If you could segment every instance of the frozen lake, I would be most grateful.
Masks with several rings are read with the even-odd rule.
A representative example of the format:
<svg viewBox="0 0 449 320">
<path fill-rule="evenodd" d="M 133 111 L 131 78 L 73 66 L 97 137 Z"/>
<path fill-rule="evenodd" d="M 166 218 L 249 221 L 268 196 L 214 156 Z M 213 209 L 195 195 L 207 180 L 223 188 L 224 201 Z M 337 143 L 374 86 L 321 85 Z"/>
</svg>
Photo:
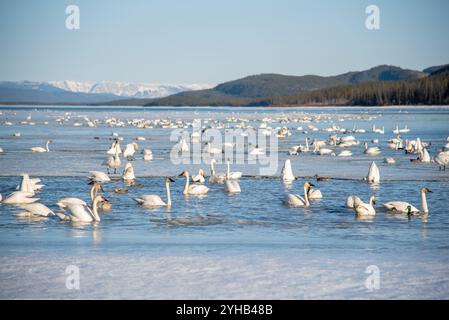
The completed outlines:
<svg viewBox="0 0 449 320">
<path fill-rule="evenodd" d="M 419 139 L 430 144 L 428 148 L 431 158 L 449 142 L 449 107 L 413 108 L 182 108 L 127 108 L 53 107 L 4 107 L 0 109 L 0 172 L 0 193 L 5 197 L 15 189 L 23 172 L 40 178 L 45 186 L 37 195 L 41 202 L 56 211 L 56 200 L 65 197 L 89 198 L 88 174 L 90 170 L 107 171 L 103 165 L 114 132 L 123 138 L 122 147 L 134 141 L 140 145 L 133 162 L 138 186 L 126 187 L 118 175 L 111 175 L 112 182 L 104 184 L 105 195 L 113 204 L 112 210 L 102 215 L 101 223 L 74 225 L 54 218 L 20 219 L 15 216 L 21 209 L 0 203 L 0 298 L 243 298 L 278 298 L 285 299 L 330 298 L 426 298 L 449 298 L 449 214 L 446 203 L 449 196 L 449 171 L 439 171 L 437 164 L 410 162 L 418 156 L 387 148 L 388 140 L 396 137 L 393 129 L 408 127 L 410 132 L 400 134 L 403 139 Z M 273 176 L 260 174 L 259 164 L 232 164 L 232 170 L 244 172 L 240 184 L 243 193 L 230 196 L 223 192 L 223 185 L 208 185 L 212 190 L 204 197 L 183 197 L 184 178 L 176 176 L 185 169 L 195 173 L 202 167 L 209 175 L 209 164 L 174 165 L 170 157 L 172 128 L 157 126 L 157 119 L 182 123 L 183 131 L 190 132 L 193 119 L 201 119 L 203 127 L 220 126 L 220 131 L 240 125 L 244 118 L 246 127 L 258 128 L 262 122 L 275 129 L 286 126 L 292 134 L 280 140 L 277 154 L 278 168 Z M 325 140 L 332 134 L 342 137 L 349 134 L 328 131 L 333 127 L 366 130 L 350 133 L 361 143 L 351 147 L 352 157 L 320 156 L 312 153 L 288 154 L 289 147 L 304 143 L 305 138 Z M 419 194 L 421 186 L 433 190 L 428 196 L 430 215 L 424 218 L 393 215 L 383 210 L 381 203 L 395 200 L 407 201 L 421 209 Z M 313 201 L 309 208 L 290 208 L 280 201 L 285 193 L 302 193 L 302 182 L 311 180 L 323 194 L 324 199 Z M 176 177 L 172 186 L 172 208 L 145 208 L 137 205 L 131 197 L 147 194 L 159 194 L 165 200 L 164 176 Z M 348 195 L 356 195 L 366 202 L 372 194 L 377 197 L 376 216 L 369 220 L 356 220 L 353 210 L 344 207 Z M 70 290 L 65 287 L 65 270 L 68 265 L 80 266 L 81 290 Z M 366 267 L 376 265 L 380 271 L 380 287 L 370 292 L 365 285 Z M 291 158 L 294 174 L 300 178 L 291 185 L 284 185 L 279 178 L 282 163 Z M 381 184 L 373 188 L 363 180 L 372 161 L 380 167 Z M 374 156 L 364 154 L 363 142 L 381 147 L 381 154 Z M 44 145 L 50 138 L 53 142 L 48 153 L 32 153 L 29 148 Z M 152 120 L 152 127 L 139 128 L 129 123 L 136 119 Z M 140 151 L 150 147 L 154 156 L 153 161 L 143 161 Z M 125 126 L 107 126 L 107 118 L 121 119 Z M 371 133 L 373 124 L 378 128 L 385 128 L 385 134 Z M 382 163 L 385 157 L 395 157 L 394 165 Z M 328 181 L 316 181 L 315 174 L 333 178 Z M 128 193 L 119 195 L 113 189 L 127 187 Z M 218 164 L 218 171 L 225 172 L 225 164 Z M 330 146 L 337 155 L 342 150 L 338 147 Z M 97 125 L 89 128 L 86 118 Z M 136 141 L 135 137 L 145 137 L 144 141 Z"/>
</svg>

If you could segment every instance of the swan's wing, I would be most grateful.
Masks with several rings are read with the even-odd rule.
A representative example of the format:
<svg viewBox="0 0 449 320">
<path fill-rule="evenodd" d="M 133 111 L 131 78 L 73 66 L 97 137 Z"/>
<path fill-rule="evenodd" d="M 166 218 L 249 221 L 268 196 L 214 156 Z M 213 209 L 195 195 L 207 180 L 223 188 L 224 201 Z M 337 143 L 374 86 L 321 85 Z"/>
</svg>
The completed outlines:
<svg viewBox="0 0 449 320">
<path fill-rule="evenodd" d="M 34 215 L 45 216 L 54 215 L 54 213 L 51 209 L 44 205 L 40 203 L 30 203 L 32 204 L 20 205 L 19 207 L 33 214 Z"/>
<path fill-rule="evenodd" d="M 395 202 L 390 202 L 384 203 L 384 207 L 385 207 L 390 211 L 392 211 L 406 213 L 408 212 L 407 207 L 410 206 L 411 208 L 411 212 L 419 212 L 419 210 L 417 208 L 406 202 L 397 201 Z"/>
<path fill-rule="evenodd" d="M 66 207 L 66 210 L 70 212 L 70 214 L 76 219 L 72 219 L 72 220 L 83 221 L 89 222 L 93 220 L 93 214 L 90 208 L 87 206 L 79 204 L 72 204 L 68 203 Z"/>
<path fill-rule="evenodd" d="M 138 198 L 134 198 L 135 201 L 142 205 L 165 205 L 165 203 L 161 198 L 160 196 L 156 195 L 144 195 Z"/>
</svg>

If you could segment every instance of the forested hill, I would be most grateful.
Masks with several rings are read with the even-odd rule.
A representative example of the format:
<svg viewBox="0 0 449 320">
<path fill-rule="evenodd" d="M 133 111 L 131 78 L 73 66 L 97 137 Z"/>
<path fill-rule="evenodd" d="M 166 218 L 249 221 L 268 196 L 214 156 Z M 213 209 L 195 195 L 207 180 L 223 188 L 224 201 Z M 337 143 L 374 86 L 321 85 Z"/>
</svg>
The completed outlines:
<svg viewBox="0 0 449 320">
<path fill-rule="evenodd" d="M 309 75 L 297 77 L 272 74 L 267 74 L 252 76 L 218 85 L 212 89 L 181 93 L 160 99 L 139 101 L 139 105 L 154 106 L 277 106 L 310 105 L 379 105 L 448 104 L 447 77 L 449 65 L 427 68 L 423 72 L 404 69 L 392 66 L 381 66 L 360 72 L 350 72 L 337 76 L 325 77 Z"/>
</svg>

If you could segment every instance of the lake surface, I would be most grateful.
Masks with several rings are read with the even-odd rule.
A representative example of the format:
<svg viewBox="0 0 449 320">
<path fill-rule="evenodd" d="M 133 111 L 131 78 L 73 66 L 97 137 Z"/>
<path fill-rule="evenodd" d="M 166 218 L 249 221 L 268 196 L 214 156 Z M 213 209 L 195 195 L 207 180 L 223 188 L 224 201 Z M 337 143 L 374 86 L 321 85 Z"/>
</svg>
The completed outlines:
<svg viewBox="0 0 449 320">
<path fill-rule="evenodd" d="M 0 298 L 285 298 L 449 298 L 449 292 L 449 171 L 440 171 L 438 165 L 410 162 L 418 156 L 387 148 L 388 140 L 397 136 L 392 130 L 406 126 L 412 131 L 401 134 L 403 139 L 419 139 L 432 144 L 427 148 L 432 157 L 449 142 L 449 107 L 413 108 L 181 108 L 150 108 L 30 107 L 2 106 L 0 110 L 0 178 L 0 192 L 4 197 L 16 189 L 22 171 L 41 179 L 45 187 L 37 196 L 41 202 L 56 211 L 56 200 L 65 197 L 77 197 L 89 201 L 88 175 L 90 170 L 107 171 L 103 165 L 114 132 L 123 137 L 122 148 L 139 136 L 147 138 L 140 142 L 134 162 L 137 186 L 127 187 L 118 174 L 103 186 L 105 195 L 113 204 L 112 211 L 103 214 L 100 223 L 75 225 L 54 218 L 21 219 L 14 216 L 22 209 L 0 203 Z M 223 185 L 208 185 L 211 189 L 206 197 L 183 196 L 184 178 L 176 176 L 185 169 L 196 173 L 201 167 L 209 174 L 209 164 L 174 164 L 170 157 L 172 128 L 138 128 L 129 124 L 132 119 L 166 119 L 173 122 L 180 120 L 186 132 L 191 132 L 190 123 L 199 118 L 205 128 L 216 122 L 230 129 L 242 121 L 230 121 L 231 117 L 247 120 L 246 124 L 257 129 L 264 118 L 272 128 L 285 126 L 291 130 L 291 135 L 279 141 L 275 175 L 260 174 L 259 164 L 232 164 L 232 170 L 244 172 L 239 182 L 243 193 L 232 195 L 224 194 Z M 287 151 L 292 146 L 304 143 L 305 137 L 326 140 L 331 133 L 326 130 L 333 125 L 349 129 L 365 129 L 367 133 L 351 133 L 361 144 L 350 148 L 353 157 L 320 156 L 309 152 L 290 157 Z M 419 193 L 421 186 L 434 191 L 427 195 L 431 215 L 423 218 L 389 214 L 382 209 L 382 203 L 388 201 L 407 201 L 421 209 Z M 285 193 L 302 193 L 302 185 L 308 179 L 323 193 L 324 199 L 312 201 L 309 208 L 288 208 L 280 201 Z M 165 200 L 164 176 L 176 177 L 171 185 L 173 207 L 147 208 L 137 205 L 132 198 L 143 194 L 158 194 Z M 357 220 L 352 209 L 344 208 L 348 195 L 356 195 L 367 201 L 372 194 L 377 197 L 376 216 L 372 219 Z M 75 291 L 66 289 L 64 270 L 70 263 L 81 267 L 81 290 Z M 299 178 L 292 185 L 284 185 L 278 176 L 286 158 L 292 159 L 293 173 Z M 380 269 L 380 288 L 371 291 L 366 286 L 366 267 L 374 265 Z M 373 187 L 363 180 L 373 160 L 379 165 L 381 177 L 381 185 Z M 375 157 L 364 154 L 363 143 L 376 138 L 383 153 Z M 49 138 L 53 141 L 48 153 L 32 153 L 29 148 L 44 145 Z M 151 148 L 155 160 L 144 162 L 140 153 L 143 148 Z M 124 127 L 109 127 L 104 120 L 112 117 L 124 121 Z M 385 128 L 385 134 L 371 133 L 372 124 Z M 383 164 L 383 159 L 390 156 L 396 158 L 396 165 Z M 86 118 L 100 121 L 96 127 L 85 126 Z M 334 178 L 328 181 L 316 181 L 314 174 Z M 115 193 L 114 188 L 128 188 L 128 194 Z M 219 164 L 217 170 L 224 173 L 226 164 Z M 308 125 L 316 126 L 317 131 L 309 130 Z M 12 136 L 20 131 L 21 137 Z M 340 148 L 330 147 L 338 153 Z"/>
</svg>

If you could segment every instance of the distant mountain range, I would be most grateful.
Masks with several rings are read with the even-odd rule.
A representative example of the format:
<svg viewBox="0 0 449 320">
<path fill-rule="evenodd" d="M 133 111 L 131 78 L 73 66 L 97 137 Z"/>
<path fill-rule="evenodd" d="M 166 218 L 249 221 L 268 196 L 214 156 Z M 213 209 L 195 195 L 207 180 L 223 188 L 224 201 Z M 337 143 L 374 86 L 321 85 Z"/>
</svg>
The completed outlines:
<svg viewBox="0 0 449 320">
<path fill-rule="evenodd" d="M 197 84 L 175 85 L 167 84 L 135 83 L 104 81 L 99 82 L 85 81 L 77 81 L 66 80 L 62 81 L 35 82 L 29 81 L 4 81 L 0 82 L 0 103 L 11 103 L 64 104 L 86 104 L 108 102 L 108 101 L 133 98 L 159 98 L 186 91 L 206 89 L 211 87 L 211 85 L 205 84 Z"/>
<path fill-rule="evenodd" d="M 107 105 L 164 106 L 242 106 L 265 105 L 315 104 L 319 105 L 336 104 L 335 100 L 342 104 L 365 103 L 361 97 L 351 98 L 347 93 L 350 87 L 353 92 L 363 91 L 363 96 L 368 96 L 367 87 L 371 84 L 377 84 L 377 92 L 383 88 L 389 87 L 389 95 L 395 90 L 400 90 L 388 84 L 397 83 L 407 87 L 409 82 L 419 90 L 421 81 L 437 75 L 447 77 L 449 72 L 449 65 L 431 67 L 421 71 L 405 69 L 396 66 L 382 65 L 367 70 L 351 72 L 333 76 L 321 76 L 315 75 L 293 76 L 277 74 L 263 74 L 250 76 L 240 79 L 223 83 L 213 87 L 206 84 L 174 85 L 139 83 L 132 83 L 105 81 L 99 82 L 60 81 L 38 82 L 23 81 L 19 82 L 0 82 L 0 103 L 13 104 L 74 104 Z M 372 99 L 367 104 L 382 102 L 400 103 L 401 99 L 384 100 Z M 446 101 L 441 97 L 448 93 L 440 92 L 440 100 L 428 99 L 422 103 L 428 103 L 436 101 Z M 411 103 L 421 103 L 419 99 L 412 98 L 405 100 Z M 338 94 L 335 98 L 329 97 L 325 99 L 321 95 L 331 95 Z M 443 83 L 438 83 L 439 89 L 444 91 Z M 414 94 L 420 97 L 420 92 Z M 433 86 L 437 82 L 432 81 Z"/>
</svg>

